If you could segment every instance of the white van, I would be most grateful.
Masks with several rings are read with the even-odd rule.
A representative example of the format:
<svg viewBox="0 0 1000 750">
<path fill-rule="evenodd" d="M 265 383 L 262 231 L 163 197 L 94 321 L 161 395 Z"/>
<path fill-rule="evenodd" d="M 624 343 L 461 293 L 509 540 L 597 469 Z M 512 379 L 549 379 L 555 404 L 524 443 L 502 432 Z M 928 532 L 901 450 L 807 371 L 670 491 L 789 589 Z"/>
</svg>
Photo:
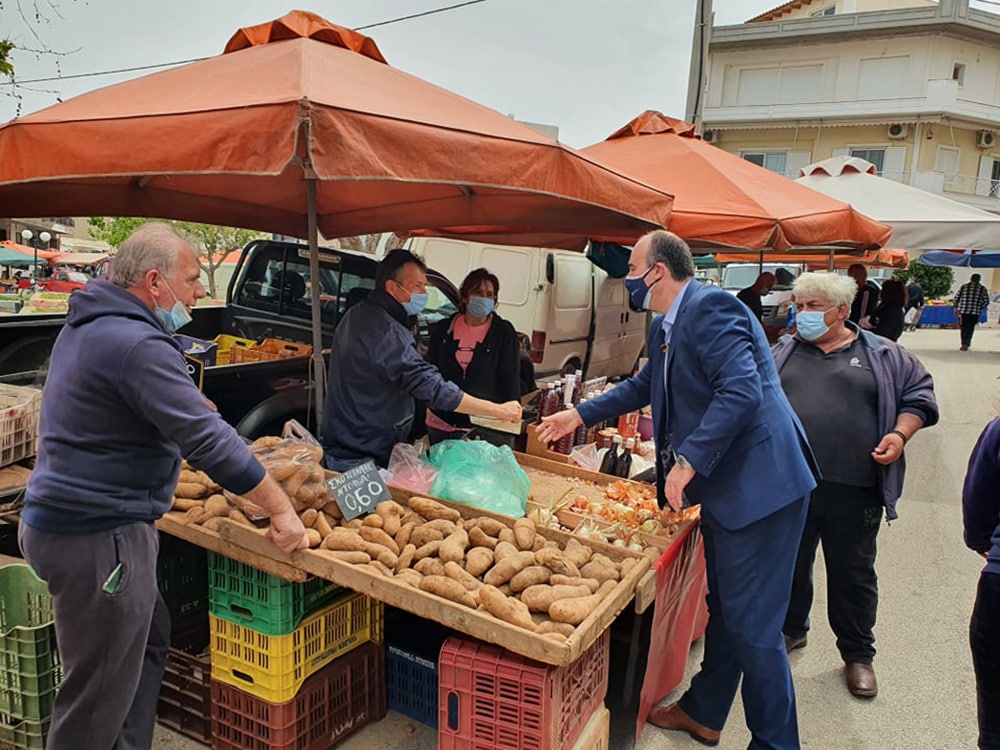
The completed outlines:
<svg viewBox="0 0 1000 750">
<path fill-rule="evenodd" d="M 496 275 L 501 283 L 497 313 L 511 322 L 517 332 L 529 343 L 537 378 L 583 368 L 587 377 L 631 375 L 646 340 L 646 315 L 629 309 L 623 280 L 612 278 L 579 252 L 486 244 L 442 238 L 413 238 L 406 246 L 458 287 L 469 271 L 483 267 Z"/>
</svg>

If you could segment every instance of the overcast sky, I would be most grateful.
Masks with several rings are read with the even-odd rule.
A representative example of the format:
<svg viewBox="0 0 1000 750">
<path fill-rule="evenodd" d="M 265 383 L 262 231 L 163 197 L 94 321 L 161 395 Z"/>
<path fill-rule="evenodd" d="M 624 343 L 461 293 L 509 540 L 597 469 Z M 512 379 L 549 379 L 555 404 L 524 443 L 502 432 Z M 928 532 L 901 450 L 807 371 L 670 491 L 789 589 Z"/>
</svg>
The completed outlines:
<svg viewBox="0 0 1000 750">
<path fill-rule="evenodd" d="M 559 126 L 561 140 L 577 148 L 599 141 L 645 109 L 657 109 L 669 115 L 684 117 L 695 0 L 487 0 L 463 8 L 367 30 L 391 65 L 519 119 Z M 22 49 L 14 58 L 18 80 L 28 80 L 164 63 L 219 54 L 235 29 L 271 20 L 296 7 L 312 11 L 335 23 L 352 28 L 455 4 L 462 0 L 318 0 L 310 4 L 264 0 L 168 0 L 167 4 L 138 0 L 5 0 L 0 11 L 0 36 L 10 36 Z M 146 74 L 141 72 L 26 84 L 17 89 L 24 115 L 75 95 Z M 714 0 L 716 24 L 735 24 L 779 4 L 776 0 Z M 11 96 L 11 86 L 0 85 L 0 123 L 16 117 L 18 100 Z M 40 48 L 36 33 L 47 46 L 63 55 L 37 55 L 23 50 Z M 36 8 L 43 18 L 35 22 Z"/>
</svg>

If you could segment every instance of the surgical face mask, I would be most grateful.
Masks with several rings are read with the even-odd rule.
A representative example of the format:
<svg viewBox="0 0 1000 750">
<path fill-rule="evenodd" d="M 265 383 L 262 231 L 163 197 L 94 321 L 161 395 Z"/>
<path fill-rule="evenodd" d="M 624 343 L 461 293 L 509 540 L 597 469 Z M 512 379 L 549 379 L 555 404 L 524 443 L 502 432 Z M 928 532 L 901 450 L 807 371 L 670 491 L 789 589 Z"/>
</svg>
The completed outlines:
<svg viewBox="0 0 1000 750">
<path fill-rule="evenodd" d="M 467 309 L 470 314 L 477 318 L 486 318 L 494 311 L 495 305 L 495 300 L 480 296 L 471 296 L 467 305 Z"/>
<path fill-rule="evenodd" d="M 401 303 L 408 316 L 415 316 L 422 312 L 426 306 L 429 298 L 428 293 L 420 293 L 412 292 L 409 302 Z"/>
<path fill-rule="evenodd" d="M 820 338 L 829 331 L 829 327 L 825 322 L 825 314 L 834 308 L 832 307 L 825 311 L 801 311 L 796 314 L 796 326 L 798 334 L 804 339 L 808 341 L 814 341 Z"/>
<path fill-rule="evenodd" d="M 164 281 L 164 284 L 175 301 L 174 305 L 168 310 L 156 307 L 153 312 L 158 321 L 168 334 L 176 333 L 179 329 L 191 322 L 192 318 L 184 304 L 180 302 L 170 286 Z"/>
<path fill-rule="evenodd" d="M 644 312 L 648 307 L 652 288 L 660 280 L 654 281 L 648 288 L 645 283 L 645 278 L 654 267 L 650 267 L 645 273 L 640 276 L 629 276 L 624 279 L 625 286 L 629 296 L 629 304 L 631 309 L 636 312 Z"/>
</svg>

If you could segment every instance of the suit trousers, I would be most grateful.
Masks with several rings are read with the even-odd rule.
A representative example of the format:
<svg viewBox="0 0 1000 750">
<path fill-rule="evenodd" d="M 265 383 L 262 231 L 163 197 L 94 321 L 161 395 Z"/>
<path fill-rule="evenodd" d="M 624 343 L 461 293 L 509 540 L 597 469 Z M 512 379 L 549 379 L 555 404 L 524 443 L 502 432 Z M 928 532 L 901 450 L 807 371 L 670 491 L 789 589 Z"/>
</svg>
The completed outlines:
<svg viewBox="0 0 1000 750">
<path fill-rule="evenodd" d="M 822 542 L 827 575 L 828 620 L 837 640 L 837 647 L 845 663 L 871 664 L 875 654 L 873 629 L 876 621 L 878 598 L 877 575 L 875 569 L 878 533 L 884 508 L 881 491 L 876 487 L 866 488 L 821 481 L 813 493 L 797 557 L 791 597 L 783 629 L 786 635 L 796 638 L 805 636 L 810 627 L 810 612 L 814 596 L 813 568 L 818 544 Z"/>
<path fill-rule="evenodd" d="M 985 572 L 981 574 L 970 626 L 970 640 L 974 669 L 976 677 L 979 732 L 978 750 L 1000 750 L 1000 574 Z"/>
<path fill-rule="evenodd" d="M 793 684 L 781 629 L 790 594 L 794 564 L 809 501 L 807 496 L 742 529 L 726 530 L 702 507 L 702 522 L 708 583 L 707 601 L 710 617 L 706 632 L 704 657 L 701 669 L 680 701 L 681 708 L 692 718 L 707 727 L 722 731 L 742 678 L 742 700 L 752 740 L 748 750 L 797 750 L 800 746 Z"/>
<path fill-rule="evenodd" d="M 980 315 L 971 315 L 963 314 L 959 316 L 960 320 L 960 329 L 961 345 L 970 347 L 975 328 L 979 320 Z"/>
<path fill-rule="evenodd" d="M 46 750 L 149 750 L 152 744 L 156 709 L 170 637 L 170 616 L 157 587 L 158 535 L 151 523 L 132 523 L 105 531 L 79 535 L 45 533 L 22 523 L 18 531 L 21 550 L 40 578 L 47 582 L 52 599 L 57 640 L 64 676 L 55 698 Z M 116 585 L 109 576 L 120 563 L 121 573 Z"/>
</svg>

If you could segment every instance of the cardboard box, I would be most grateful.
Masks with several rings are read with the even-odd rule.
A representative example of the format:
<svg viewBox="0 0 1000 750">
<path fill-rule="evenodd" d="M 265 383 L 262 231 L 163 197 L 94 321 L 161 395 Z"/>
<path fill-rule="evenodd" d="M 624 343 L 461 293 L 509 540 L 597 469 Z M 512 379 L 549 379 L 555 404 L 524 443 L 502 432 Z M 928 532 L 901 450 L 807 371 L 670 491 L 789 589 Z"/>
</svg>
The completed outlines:
<svg viewBox="0 0 1000 750">
<path fill-rule="evenodd" d="M 572 461 L 569 456 L 549 449 L 547 445 L 539 440 L 534 425 L 528 425 L 527 431 L 526 453 L 557 462 L 566 464 L 575 465 Z"/>
</svg>

